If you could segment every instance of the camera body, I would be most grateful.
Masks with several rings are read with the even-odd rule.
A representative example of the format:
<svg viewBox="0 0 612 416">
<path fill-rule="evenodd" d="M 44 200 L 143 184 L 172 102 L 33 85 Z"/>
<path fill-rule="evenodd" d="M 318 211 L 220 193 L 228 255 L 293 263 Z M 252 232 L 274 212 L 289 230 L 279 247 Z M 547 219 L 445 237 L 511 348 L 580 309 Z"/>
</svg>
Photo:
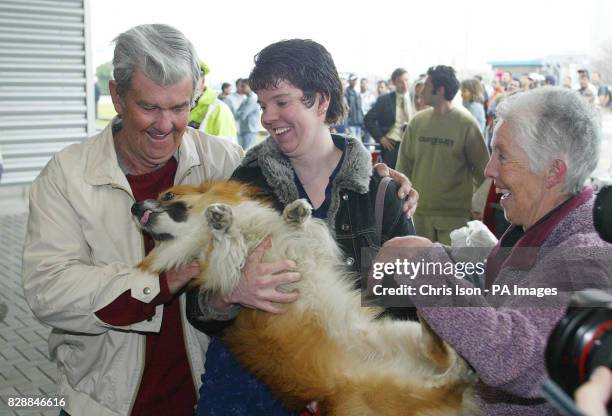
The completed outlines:
<svg viewBox="0 0 612 416">
<path fill-rule="evenodd" d="M 595 229 L 597 230 L 601 238 L 607 242 L 612 243 L 612 185 L 602 187 L 598 194 L 595 202 L 593 216 Z"/>
<path fill-rule="evenodd" d="M 577 387 L 588 380 L 594 369 L 600 366 L 606 366 L 612 369 L 612 295 L 599 290 L 586 290 L 578 293 L 574 296 L 565 316 L 557 325 L 549 338 L 546 350 L 546 366 L 550 377 L 567 393 L 572 396 Z"/>
<path fill-rule="evenodd" d="M 568 395 L 572 396 L 577 387 L 588 380 L 593 370 L 599 366 L 606 366 L 612 369 L 612 294 L 597 290 L 585 290 L 574 295 L 565 315 L 555 328 L 549 338 L 546 349 L 546 367 L 551 379 L 563 389 Z M 593 216 L 595 227 L 602 239 L 612 244 L 612 186 L 606 186 L 599 191 L 595 202 Z"/>
</svg>

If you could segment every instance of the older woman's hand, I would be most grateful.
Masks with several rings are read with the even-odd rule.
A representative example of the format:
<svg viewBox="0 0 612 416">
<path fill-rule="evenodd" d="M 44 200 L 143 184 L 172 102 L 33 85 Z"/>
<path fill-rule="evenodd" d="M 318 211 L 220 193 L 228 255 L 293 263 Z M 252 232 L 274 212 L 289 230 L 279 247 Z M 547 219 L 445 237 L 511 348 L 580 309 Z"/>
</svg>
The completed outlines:
<svg viewBox="0 0 612 416">
<path fill-rule="evenodd" d="M 398 197 L 404 201 L 403 207 L 403 211 L 408 218 L 412 217 L 418 205 L 419 194 L 412 186 L 412 184 L 408 177 L 401 173 L 395 170 L 390 168 L 384 163 L 377 163 L 375 167 L 377 174 L 382 177 L 390 176 L 395 181 L 399 184 Z"/>
<path fill-rule="evenodd" d="M 416 236 L 405 236 L 403 237 L 396 237 L 391 239 L 384 243 L 383 248 L 425 248 L 430 247 L 434 244 L 430 240 L 424 237 Z"/>
<path fill-rule="evenodd" d="M 393 263 L 398 259 L 406 259 L 411 260 L 421 255 L 424 250 L 430 248 L 433 244 L 429 239 L 418 236 L 404 236 L 402 237 L 396 237 L 389 240 L 383 244 L 376 257 L 375 262 L 382 263 Z"/>
<path fill-rule="evenodd" d="M 417 236 L 406 236 L 393 238 L 384 243 L 384 244 L 378 252 L 373 263 L 380 265 L 386 270 L 386 264 L 394 264 L 398 261 L 402 262 L 404 260 L 411 261 L 419 261 L 424 250 L 432 246 L 432 242 L 426 238 Z M 367 295 L 370 296 L 374 295 L 373 289 L 375 285 L 379 285 L 381 276 L 376 277 L 374 267 L 368 276 L 367 289 Z M 384 271 L 388 274 L 395 274 L 392 272 Z"/>
</svg>

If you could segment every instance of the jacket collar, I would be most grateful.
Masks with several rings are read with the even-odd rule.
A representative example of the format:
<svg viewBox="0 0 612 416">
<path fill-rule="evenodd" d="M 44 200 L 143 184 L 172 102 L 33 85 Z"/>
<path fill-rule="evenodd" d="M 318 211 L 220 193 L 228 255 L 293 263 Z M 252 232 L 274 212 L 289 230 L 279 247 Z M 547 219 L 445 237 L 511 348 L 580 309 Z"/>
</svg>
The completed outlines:
<svg viewBox="0 0 612 416">
<path fill-rule="evenodd" d="M 85 163 L 84 178 L 85 182 L 93 186 L 106 185 L 120 185 L 129 190 L 130 188 L 124 173 L 121 169 L 118 162 L 112 131 L 112 126 L 120 121 L 115 117 L 101 132 L 91 138 L 89 148 L 85 153 Z M 193 140 L 188 133 L 189 129 L 183 136 L 182 141 L 175 156 L 178 162 L 178 164 L 175 180 L 180 180 L 186 173 L 192 167 L 201 165 Z"/>
<path fill-rule="evenodd" d="M 538 260 L 539 248 L 553 246 L 570 237 L 572 233 L 577 232 L 576 225 L 580 222 L 580 229 L 592 228 L 592 221 L 591 216 L 593 195 L 593 190 L 586 186 L 580 193 L 570 198 L 554 209 L 521 234 L 519 227 L 512 225 L 505 232 L 489 255 L 487 261 L 486 286 L 490 287 L 500 270 L 505 267 L 511 267 L 522 270 L 530 270 Z M 516 237 L 520 235 L 516 242 L 510 246 L 503 244 L 508 240 Z M 570 221 L 574 222 L 574 227 L 569 226 L 559 227 L 562 222 Z M 585 224 L 581 224 L 586 219 Z"/>
<path fill-rule="evenodd" d="M 113 139 L 112 128 L 117 119 L 115 118 L 98 134 L 89 139 L 89 145 L 85 155 L 84 181 L 93 186 L 99 185 L 120 184 L 125 186 L 129 189 L 128 182 L 119 166 Z"/>
<path fill-rule="evenodd" d="M 295 184 L 295 173 L 289 159 L 282 154 L 277 144 L 272 137 L 268 137 L 265 141 L 251 148 L 247 153 L 240 166 L 247 166 L 255 164 L 259 166 L 265 179 L 278 199 L 284 206 L 299 198 L 298 188 Z M 351 137 L 347 137 L 347 144 L 343 161 L 332 186 L 332 199 L 328 213 L 328 222 L 332 231 L 339 205 L 339 190 L 345 190 L 352 191 L 362 194 L 369 192 L 369 184 L 372 171 L 370 154 L 360 142 Z M 344 139 L 339 135 L 333 135 L 334 140 Z"/>
</svg>

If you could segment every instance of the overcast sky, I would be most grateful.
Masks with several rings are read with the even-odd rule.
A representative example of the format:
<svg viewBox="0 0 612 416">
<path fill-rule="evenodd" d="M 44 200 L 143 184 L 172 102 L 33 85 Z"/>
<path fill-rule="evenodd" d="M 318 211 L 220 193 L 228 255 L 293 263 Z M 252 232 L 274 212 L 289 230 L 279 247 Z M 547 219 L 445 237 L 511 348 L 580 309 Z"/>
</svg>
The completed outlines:
<svg viewBox="0 0 612 416">
<path fill-rule="evenodd" d="M 392 0 L 309 0 L 305 1 L 277 0 L 90 0 L 94 67 L 112 58 L 112 39 L 120 33 L 135 25 L 145 23 L 164 23 L 172 25 L 185 33 L 212 71 L 209 77 L 211 85 L 249 75 L 254 54 L 270 43 L 282 39 L 297 37 L 313 39 L 323 44 L 332 54 L 340 72 L 356 72 L 362 76 L 389 76 L 394 67 L 403 66 L 413 75 L 423 72 L 433 64 L 450 64 L 459 69 L 488 71 L 487 61 L 538 59 L 553 54 L 595 54 L 599 45 L 606 39 L 612 39 L 612 1 L 604 0 L 553 1 L 527 0 L 496 1 L 476 0 L 472 1 L 448 0 L 424 1 Z"/>
</svg>

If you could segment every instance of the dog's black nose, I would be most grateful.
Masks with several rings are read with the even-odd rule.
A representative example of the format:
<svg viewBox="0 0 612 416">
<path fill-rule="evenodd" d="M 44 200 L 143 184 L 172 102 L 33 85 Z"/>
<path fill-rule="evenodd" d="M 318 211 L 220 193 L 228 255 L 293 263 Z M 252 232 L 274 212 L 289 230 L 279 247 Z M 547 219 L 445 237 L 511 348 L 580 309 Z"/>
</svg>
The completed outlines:
<svg viewBox="0 0 612 416">
<path fill-rule="evenodd" d="M 138 202 L 136 203 L 134 203 L 131 208 L 131 212 L 134 216 L 141 217 L 144 212 L 144 210 L 142 204 L 143 203 Z"/>
</svg>

